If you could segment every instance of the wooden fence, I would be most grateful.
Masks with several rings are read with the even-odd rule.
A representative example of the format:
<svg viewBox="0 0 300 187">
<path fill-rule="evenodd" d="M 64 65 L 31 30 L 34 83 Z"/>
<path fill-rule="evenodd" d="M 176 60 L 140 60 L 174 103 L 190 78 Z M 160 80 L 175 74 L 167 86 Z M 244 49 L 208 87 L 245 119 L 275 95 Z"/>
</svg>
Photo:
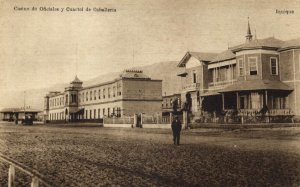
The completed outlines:
<svg viewBox="0 0 300 187">
<path fill-rule="evenodd" d="M 8 187 L 14 187 L 15 185 L 16 177 L 15 172 L 16 174 L 16 169 L 30 176 L 31 176 L 32 180 L 31 181 L 31 187 L 39 187 L 40 183 L 44 186 L 48 187 L 57 185 L 50 184 L 47 180 L 46 182 L 46 177 L 42 175 L 37 171 L 26 166 L 13 160 L 13 159 L 7 157 L 0 153 L 0 161 L 2 161 L 5 163 L 9 164 L 8 173 Z"/>
</svg>

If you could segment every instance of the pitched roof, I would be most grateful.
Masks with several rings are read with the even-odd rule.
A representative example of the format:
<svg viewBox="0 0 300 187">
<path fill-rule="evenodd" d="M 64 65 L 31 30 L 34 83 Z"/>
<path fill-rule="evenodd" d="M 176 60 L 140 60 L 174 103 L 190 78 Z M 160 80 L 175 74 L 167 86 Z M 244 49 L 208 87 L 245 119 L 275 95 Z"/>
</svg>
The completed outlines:
<svg viewBox="0 0 300 187">
<path fill-rule="evenodd" d="M 195 52 L 189 52 L 192 56 L 196 58 L 200 61 L 211 61 L 215 58 L 218 53 L 211 53 Z"/>
<path fill-rule="evenodd" d="M 219 53 L 212 53 L 196 52 L 192 52 L 188 51 L 182 59 L 177 66 L 180 67 L 184 67 L 187 62 L 190 58 L 190 57 L 194 56 L 193 57 L 200 61 L 209 62 L 213 60 L 217 55 Z"/>
<path fill-rule="evenodd" d="M 233 47 L 232 50 L 233 52 L 237 52 L 246 49 L 252 49 L 269 48 L 278 49 L 282 46 L 283 42 L 282 40 L 277 39 L 273 37 L 268 37 L 270 38 L 260 39 L 255 39 L 240 45 Z"/>
<path fill-rule="evenodd" d="M 192 52 L 188 51 L 182 59 L 177 66 L 180 67 L 184 67 L 187 62 L 190 58 L 192 56 L 194 57 L 200 61 L 210 62 L 211 63 L 224 61 L 226 60 L 233 59 L 236 57 L 234 53 L 240 51 L 250 49 L 261 49 L 263 48 L 277 50 L 282 50 L 292 48 L 300 48 L 300 38 L 284 41 L 277 39 L 274 37 L 267 37 L 269 38 L 251 40 L 239 45 L 230 48 L 220 53 L 212 53 L 196 52 Z"/>
<path fill-rule="evenodd" d="M 292 48 L 299 48 L 300 46 L 300 38 L 295 38 L 297 39 L 294 39 L 286 41 L 283 42 L 281 48 L 280 47 L 279 51 L 282 50 Z"/>
<path fill-rule="evenodd" d="M 243 91 L 254 90 L 279 90 L 292 91 L 293 89 L 287 85 L 280 81 L 262 80 L 257 80 L 255 81 L 242 81 L 235 83 L 237 84 L 230 85 L 227 87 L 219 91 L 220 93 L 225 92 Z"/>
<path fill-rule="evenodd" d="M 20 108 L 3 108 L 0 112 L 0 113 L 9 112 L 18 112 L 19 113 L 24 112 L 24 110 L 22 107 L 22 109 Z M 27 107 L 25 111 L 28 112 L 41 112 L 41 110 L 29 108 L 28 109 Z"/>
<path fill-rule="evenodd" d="M 229 49 L 227 50 L 222 52 L 217 55 L 211 62 L 211 63 L 215 62 L 226 61 L 224 60 L 234 59 L 236 57 L 234 53 L 233 53 L 231 49 Z"/>
</svg>

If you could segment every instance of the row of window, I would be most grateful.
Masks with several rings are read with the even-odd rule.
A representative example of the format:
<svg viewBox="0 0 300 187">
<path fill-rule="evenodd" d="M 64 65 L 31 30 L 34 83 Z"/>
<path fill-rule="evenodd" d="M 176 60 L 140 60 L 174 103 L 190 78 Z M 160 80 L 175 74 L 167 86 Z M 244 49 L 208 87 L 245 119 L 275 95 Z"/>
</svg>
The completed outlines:
<svg viewBox="0 0 300 187">
<path fill-rule="evenodd" d="M 121 116 L 121 108 L 117 107 L 118 108 L 106 108 L 108 109 L 103 108 L 102 111 L 102 116 L 101 113 L 101 109 L 99 108 L 100 109 L 95 109 L 85 110 L 85 112 L 83 118 L 86 119 L 92 119 L 103 118 L 105 116 L 110 117 L 114 116 L 119 117 Z"/>
<path fill-rule="evenodd" d="M 64 105 L 64 97 L 62 96 L 63 97 L 51 98 L 49 101 L 50 108 L 51 107 L 60 106 Z"/>
<path fill-rule="evenodd" d="M 120 90 L 120 88 L 116 89 L 116 87 L 112 87 L 112 93 L 110 88 L 107 88 L 107 91 L 105 88 L 97 90 L 90 91 L 79 93 L 78 99 L 76 94 L 70 94 L 70 103 L 77 103 L 78 101 L 81 102 L 90 101 L 99 99 L 99 100 L 103 98 L 104 99 L 105 99 L 107 95 L 107 99 L 108 98 L 119 96 L 123 95 L 122 94 L 122 92 L 118 90 Z M 65 100 L 63 96 L 58 98 L 51 98 L 49 102 L 50 107 L 61 106 L 63 106 L 65 101 L 66 106 L 67 105 L 69 101 L 69 97 L 67 94 L 65 97 Z"/>
<path fill-rule="evenodd" d="M 236 78 L 236 66 L 235 64 L 231 64 L 231 65 L 221 67 L 217 67 L 212 69 L 213 81 L 213 82 L 217 82 L 233 80 Z"/>
<path fill-rule="evenodd" d="M 258 74 L 258 70 L 257 57 L 248 57 L 248 63 L 249 71 L 249 75 L 256 75 Z M 270 60 L 270 69 L 271 75 L 278 75 L 279 71 L 278 70 L 278 59 L 275 57 L 271 57 Z M 240 58 L 241 59 L 238 59 L 239 72 L 239 76 L 244 76 L 245 74 L 245 66 L 244 59 Z"/>
<path fill-rule="evenodd" d="M 228 65 L 230 66 L 219 68 L 214 68 L 212 72 L 213 76 L 213 82 L 217 82 L 221 81 L 232 80 L 236 78 L 236 66 L 234 65 Z M 257 57 L 248 57 L 248 61 L 249 75 L 257 75 L 258 73 L 258 66 Z M 270 71 L 271 75 L 279 75 L 278 58 L 274 57 L 270 57 Z M 246 70 L 244 60 L 245 59 L 241 58 L 239 59 L 238 60 L 238 74 L 239 76 L 243 76 L 246 74 Z M 196 84 L 197 78 L 196 71 L 193 71 L 192 78 L 192 82 Z"/>
<path fill-rule="evenodd" d="M 100 109 L 95 109 L 85 110 L 85 112 L 83 116 L 81 116 L 81 119 L 98 119 L 103 118 L 103 116 L 113 117 L 111 116 L 121 117 L 121 108 L 119 107 L 115 108 L 106 108 L 108 109 L 103 108 L 101 112 L 101 109 L 99 108 Z M 51 121 L 52 120 L 65 120 L 65 113 L 63 112 L 60 112 L 56 113 L 50 113 L 49 117 Z"/>
<path fill-rule="evenodd" d="M 63 96 L 58 98 L 51 98 L 49 102 L 50 107 L 63 106 L 64 106 L 65 103 L 67 105 L 69 100 L 68 93 L 65 97 L 65 100 Z M 77 95 L 75 94 L 70 94 L 70 103 L 77 103 Z"/>
<path fill-rule="evenodd" d="M 79 102 L 84 102 L 86 101 L 99 100 L 107 98 L 105 97 L 109 98 L 119 96 L 123 95 L 122 94 L 121 89 L 119 88 L 116 89 L 115 85 L 112 89 L 111 91 L 111 88 L 104 89 L 106 88 L 101 89 L 88 91 L 80 93 L 79 94 Z"/>
<path fill-rule="evenodd" d="M 242 95 L 239 96 L 239 108 L 242 109 L 259 109 L 263 108 L 264 102 L 263 94 L 261 94 L 253 92 L 254 93 Z M 288 97 L 284 96 L 270 96 L 270 99 L 269 97 L 268 102 L 271 107 L 271 108 L 278 109 L 284 109 L 289 107 Z"/>
<path fill-rule="evenodd" d="M 65 113 L 64 112 L 61 112 L 57 113 L 50 113 L 49 116 L 49 120 L 64 120 L 65 118 Z"/>
</svg>

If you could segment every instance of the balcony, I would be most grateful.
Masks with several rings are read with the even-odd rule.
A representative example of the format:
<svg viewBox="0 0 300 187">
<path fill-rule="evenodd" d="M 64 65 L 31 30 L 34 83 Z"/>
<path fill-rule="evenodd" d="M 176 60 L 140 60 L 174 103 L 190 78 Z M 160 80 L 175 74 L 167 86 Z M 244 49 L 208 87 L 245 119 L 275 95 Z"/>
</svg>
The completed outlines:
<svg viewBox="0 0 300 187">
<path fill-rule="evenodd" d="M 193 83 L 191 84 L 187 84 L 182 87 L 183 91 L 187 92 L 191 91 L 195 91 L 200 90 L 200 83 Z"/>
<path fill-rule="evenodd" d="M 237 80 L 235 79 L 231 79 L 233 80 L 228 80 L 222 81 L 212 82 L 208 83 L 208 90 L 215 90 L 224 88 L 229 85 L 235 84 Z"/>
</svg>

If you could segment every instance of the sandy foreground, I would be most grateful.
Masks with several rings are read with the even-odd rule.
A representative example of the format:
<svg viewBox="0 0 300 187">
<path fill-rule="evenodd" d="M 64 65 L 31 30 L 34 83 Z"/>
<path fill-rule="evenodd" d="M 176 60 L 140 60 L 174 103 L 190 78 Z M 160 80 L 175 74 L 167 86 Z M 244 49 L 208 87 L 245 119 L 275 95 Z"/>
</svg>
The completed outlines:
<svg viewBox="0 0 300 187">
<path fill-rule="evenodd" d="M 177 146 L 173 145 L 171 131 L 166 129 L 132 129 L 55 125 L 16 126 L 12 124 L 1 123 L 0 128 L 0 152 L 5 155 L 19 162 L 37 170 L 54 186 L 194 186 L 300 186 L 300 127 L 233 130 L 212 129 L 193 129 L 182 132 L 181 145 Z M 8 165 L 0 161 L 0 186 L 7 186 L 7 179 Z M 17 171 L 17 186 L 29 186 L 31 178 Z"/>
</svg>

